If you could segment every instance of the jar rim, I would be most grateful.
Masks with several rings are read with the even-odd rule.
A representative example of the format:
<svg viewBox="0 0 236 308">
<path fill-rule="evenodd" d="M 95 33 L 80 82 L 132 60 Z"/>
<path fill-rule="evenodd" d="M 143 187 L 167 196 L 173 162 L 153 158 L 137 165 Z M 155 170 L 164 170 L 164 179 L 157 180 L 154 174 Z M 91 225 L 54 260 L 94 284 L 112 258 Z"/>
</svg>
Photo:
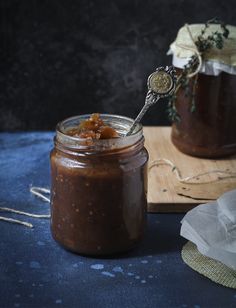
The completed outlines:
<svg viewBox="0 0 236 308">
<path fill-rule="evenodd" d="M 76 136 L 72 136 L 67 134 L 65 132 L 74 127 L 78 126 L 81 121 L 89 118 L 92 114 L 83 114 L 67 118 L 59 122 L 56 127 L 56 142 L 68 148 L 83 150 L 88 150 L 88 149 L 100 151 L 108 150 L 113 149 L 118 149 L 132 145 L 139 141 L 143 136 L 143 128 L 141 123 L 138 123 L 135 128 L 131 135 L 127 136 L 126 135 L 134 121 L 133 119 L 125 116 L 113 114 L 99 114 L 105 124 L 108 124 L 116 130 L 120 136 L 118 138 L 102 139 L 97 139 L 87 140 L 84 138 L 80 138 Z"/>
</svg>

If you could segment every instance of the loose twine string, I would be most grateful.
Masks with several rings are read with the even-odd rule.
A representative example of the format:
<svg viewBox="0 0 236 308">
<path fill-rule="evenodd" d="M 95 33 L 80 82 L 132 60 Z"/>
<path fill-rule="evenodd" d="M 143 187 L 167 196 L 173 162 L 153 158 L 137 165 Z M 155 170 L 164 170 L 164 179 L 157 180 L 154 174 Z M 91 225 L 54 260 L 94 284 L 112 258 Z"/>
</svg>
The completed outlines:
<svg viewBox="0 0 236 308">
<path fill-rule="evenodd" d="M 149 173 L 154 167 L 162 166 L 163 165 L 171 167 L 172 171 L 179 182 L 183 183 L 200 184 L 211 183 L 217 181 L 221 179 L 232 178 L 236 177 L 236 173 L 225 170 L 215 169 L 207 172 L 199 173 L 195 175 L 184 177 L 183 178 L 179 169 L 173 162 L 169 160 L 164 158 L 160 158 L 151 162 L 148 169 Z M 22 211 L 5 207 L 0 207 L 0 211 L 22 215 L 34 218 L 45 219 L 49 219 L 51 214 L 45 214 L 41 215 Z M 46 195 L 50 194 L 50 190 L 42 187 L 31 187 L 30 190 L 31 193 L 45 202 L 50 203 L 50 198 L 45 196 Z M 20 220 L 0 216 L 0 220 L 10 223 L 19 224 L 30 228 L 34 228 L 33 224 Z M 206 175 L 210 175 L 211 174 L 218 174 L 224 177 L 219 177 L 218 178 L 202 182 L 190 182 L 191 180 L 198 179 Z"/>
<path fill-rule="evenodd" d="M 5 207 L 0 207 L 0 211 L 8 212 L 17 214 L 31 217 L 35 218 L 46 219 L 50 218 L 50 214 L 43 214 L 43 215 L 31 213 L 26 212 L 15 209 L 13 209 Z M 49 203 L 50 201 L 50 199 L 41 193 L 50 194 L 50 190 L 45 188 L 39 187 L 31 187 L 30 190 L 30 192 L 44 201 Z M 33 224 L 21 220 L 9 218 L 1 216 L 0 215 L 0 220 L 7 222 L 12 223 L 23 225 L 30 228 L 33 228 Z"/>
<path fill-rule="evenodd" d="M 210 171 L 199 173 L 195 175 L 184 177 L 181 176 L 181 172 L 173 162 L 169 160 L 164 158 L 160 158 L 151 162 L 149 166 L 149 172 L 153 167 L 157 167 L 161 165 L 165 165 L 170 166 L 178 181 L 182 183 L 189 183 L 191 180 L 198 179 L 206 175 L 214 174 L 218 174 L 224 177 L 218 177 L 218 178 L 202 182 L 198 181 L 199 182 L 191 182 L 191 184 L 205 184 L 214 182 L 223 179 L 228 178 L 232 178 L 236 177 L 236 173 L 230 171 L 218 169 L 214 169 Z"/>
</svg>

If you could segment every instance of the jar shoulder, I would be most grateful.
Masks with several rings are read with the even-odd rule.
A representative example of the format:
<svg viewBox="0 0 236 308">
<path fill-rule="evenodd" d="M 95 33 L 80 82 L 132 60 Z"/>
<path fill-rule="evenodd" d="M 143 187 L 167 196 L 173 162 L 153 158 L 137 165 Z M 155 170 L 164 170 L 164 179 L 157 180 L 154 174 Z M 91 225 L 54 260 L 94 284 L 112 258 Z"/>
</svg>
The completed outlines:
<svg viewBox="0 0 236 308">
<path fill-rule="evenodd" d="M 72 170 L 95 170 L 96 173 L 99 169 L 103 173 L 104 171 L 109 173 L 110 172 L 114 172 L 114 170 L 123 171 L 128 171 L 134 169 L 139 168 L 145 165 L 148 161 L 149 157 L 147 149 L 144 147 L 139 151 L 131 156 L 122 155 L 110 156 L 93 156 L 95 157 L 72 156 L 61 152 L 54 148 L 50 154 L 51 164 L 52 168 L 56 168 Z"/>
</svg>

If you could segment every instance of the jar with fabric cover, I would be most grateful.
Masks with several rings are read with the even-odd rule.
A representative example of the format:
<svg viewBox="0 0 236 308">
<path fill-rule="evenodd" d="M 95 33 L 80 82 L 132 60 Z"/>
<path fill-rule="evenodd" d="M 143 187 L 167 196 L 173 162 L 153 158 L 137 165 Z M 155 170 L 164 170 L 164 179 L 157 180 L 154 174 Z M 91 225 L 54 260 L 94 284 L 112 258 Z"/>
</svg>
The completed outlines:
<svg viewBox="0 0 236 308">
<path fill-rule="evenodd" d="M 186 93 L 181 86 L 176 93 L 176 98 L 175 105 L 179 120 L 174 122 L 172 126 L 171 139 L 174 145 L 182 152 L 193 156 L 210 158 L 221 157 L 236 153 L 236 27 L 226 25 L 229 32 L 228 38 L 224 39 L 224 44 L 222 49 L 212 48 L 204 54 L 199 53 L 196 42 L 205 24 L 194 24 L 182 27 L 179 31 L 175 40 L 171 45 L 168 53 L 173 55 L 173 63 L 178 73 L 182 72 L 185 66 L 194 54 L 198 56 L 198 66 L 191 76 L 187 76 L 190 78 L 190 93 Z M 207 37 L 212 33 L 216 33 L 220 28 L 220 24 L 209 24 L 204 35 Z M 192 107 L 193 91 L 194 93 L 194 111 Z"/>
</svg>

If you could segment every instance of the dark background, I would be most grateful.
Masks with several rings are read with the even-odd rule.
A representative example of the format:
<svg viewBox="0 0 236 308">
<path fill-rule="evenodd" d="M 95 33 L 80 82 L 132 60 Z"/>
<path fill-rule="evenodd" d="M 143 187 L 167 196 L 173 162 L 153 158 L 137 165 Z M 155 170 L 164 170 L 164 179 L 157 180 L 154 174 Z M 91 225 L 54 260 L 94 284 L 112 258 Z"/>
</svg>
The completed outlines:
<svg viewBox="0 0 236 308">
<path fill-rule="evenodd" d="M 175 38 L 177 31 L 185 22 L 192 23 L 204 22 L 215 16 L 230 24 L 235 24 L 235 0 L 158 0 L 154 1 L 134 0 L 103 1 L 85 0 L 0 0 L 1 9 L 0 30 L 1 59 L 0 64 L 0 130 L 12 131 L 17 130 L 37 130 L 54 129 L 57 122 L 69 116 L 90 112 L 113 113 L 135 117 L 143 104 L 146 91 L 146 80 L 148 76 L 157 66 L 171 64 L 171 58 L 166 55 L 169 45 Z M 168 125 L 166 100 L 151 109 L 142 121 L 146 125 Z"/>
</svg>

